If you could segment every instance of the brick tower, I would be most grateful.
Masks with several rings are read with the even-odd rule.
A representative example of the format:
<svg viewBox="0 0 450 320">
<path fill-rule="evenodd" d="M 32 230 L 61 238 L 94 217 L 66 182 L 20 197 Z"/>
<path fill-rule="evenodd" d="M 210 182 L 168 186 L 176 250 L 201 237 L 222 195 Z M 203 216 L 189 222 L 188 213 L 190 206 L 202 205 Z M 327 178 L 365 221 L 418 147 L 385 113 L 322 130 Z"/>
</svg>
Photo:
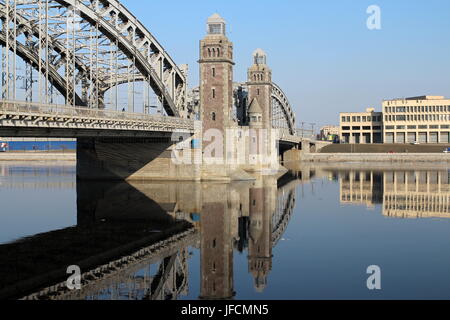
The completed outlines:
<svg viewBox="0 0 450 320">
<path fill-rule="evenodd" d="M 226 129 L 234 126 L 234 121 L 232 116 L 233 94 L 233 45 L 226 36 L 226 24 L 224 19 L 217 14 L 213 14 L 207 21 L 207 34 L 204 39 L 200 41 L 200 107 L 201 119 L 203 123 L 203 135 L 207 134 L 208 130 L 213 129 L 218 130 L 222 133 L 223 141 L 226 141 L 225 134 Z M 223 147 L 223 157 L 226 158 L 226 147 L 224 142 Z M 204 142 L 203 152 L 208 144 Z"/>
<path fill-rule="evenodd" d="M 253 65 L 248 70 L 248 101 L 251 102 L 256 98 L 262 111 L 262 117 L 263 129 L 272 129 L 272 109 L 271 105 L 272 85 L 272 71 L 267 65 L 265 52 L 261 49 L 257 49 L 253 54 Z"/>
</svg>

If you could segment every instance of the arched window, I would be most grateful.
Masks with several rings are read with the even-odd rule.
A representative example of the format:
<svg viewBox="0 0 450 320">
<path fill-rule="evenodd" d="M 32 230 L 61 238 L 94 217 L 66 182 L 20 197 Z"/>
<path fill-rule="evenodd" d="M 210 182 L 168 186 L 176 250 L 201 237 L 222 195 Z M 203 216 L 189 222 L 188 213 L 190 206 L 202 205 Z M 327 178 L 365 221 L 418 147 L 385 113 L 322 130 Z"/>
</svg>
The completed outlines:
<svg viewBox="0 0 450 320">
<path fill-rule="evenodd" d="M 211 50 L 212 49 L 208 48 L 208 57 L 211 57 Z"/>
<path fill-rule="evenodd" d="M 220 57 L 220 48 L 217 48 L 217 57 Z"/>
<path fill-rule="evenodd" d="M 254 77 L 254 81 L 258 80 L 257 79 L 257 75 L 255 73 Z"/>
</svg>

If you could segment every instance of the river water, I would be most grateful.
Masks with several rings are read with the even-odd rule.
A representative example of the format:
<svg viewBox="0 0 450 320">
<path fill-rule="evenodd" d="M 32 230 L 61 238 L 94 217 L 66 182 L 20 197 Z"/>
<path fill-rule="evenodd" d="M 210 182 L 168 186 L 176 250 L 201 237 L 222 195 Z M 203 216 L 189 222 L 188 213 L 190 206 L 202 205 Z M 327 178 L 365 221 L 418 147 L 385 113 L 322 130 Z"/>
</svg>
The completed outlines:
<svg viewBox="0 0 450 320">
<path fill-rule="evenodd" d="M 280 177 L 258 176 L 254 182 L 226 184 L 173 183 L 77 182 L 75 163 L 0 163 L 0 298 L 59 299 L 298 299 L 450 299 L 450 167 L 446 165 L 385 167 L 375 164 L 347 164 L 331 166 L 301 166 Z M 81 290 L 66 290 L 67 270 L 68 266 L 79 266 L 82 276 Z M 368 290 L 369 266 L 377 266 L 377 279 L 381 290 Z"/>
</svg>

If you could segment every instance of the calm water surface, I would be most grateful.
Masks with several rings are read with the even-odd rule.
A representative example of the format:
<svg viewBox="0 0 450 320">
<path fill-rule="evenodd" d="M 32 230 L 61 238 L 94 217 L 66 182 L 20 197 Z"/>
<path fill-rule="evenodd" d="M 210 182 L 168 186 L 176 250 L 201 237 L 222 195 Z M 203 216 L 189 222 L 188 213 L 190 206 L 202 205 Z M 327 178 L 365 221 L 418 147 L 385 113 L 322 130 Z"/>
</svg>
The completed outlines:
<svg viewBox="0 0 450 320">
<path fill-rule="evenodd" d="M 450 299 L 450 168 L 445 166 L 396 169 L 354 164 L 338 167 L 303 167 L 282 177 L 257 177 L 256 182 L 229 184 L 76 182 L 75 164 L 40 163 L 0 164 L 0 298 L 6 298 L 111 299 L 352 299 Z M 44 289 L 67 279 L 65 271 L 69 265 L 80 265 L 83 275 L 82 290 L 74 292 L 61 289 L 52 291 Z M 367 290 L 367 268 L 372 265 L 380 266 L 382 273 L 382 291 Z M 20 290 L 12 289 L 18 282 Z"/>
</svg>

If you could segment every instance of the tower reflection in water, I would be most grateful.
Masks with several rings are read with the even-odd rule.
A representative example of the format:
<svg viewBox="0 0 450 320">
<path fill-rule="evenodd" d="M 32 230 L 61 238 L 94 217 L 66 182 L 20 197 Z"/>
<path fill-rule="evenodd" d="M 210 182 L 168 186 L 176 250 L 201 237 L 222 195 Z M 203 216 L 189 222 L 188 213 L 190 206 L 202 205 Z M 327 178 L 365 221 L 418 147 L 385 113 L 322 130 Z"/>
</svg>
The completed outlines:
<svg viewBox="0 0 450 320">
<path fill-rule="evenodd" d="M 382 205 L 382 212 L 385 217 L 407 218 L 450 218 L 450 170 L 444 170 L 437 171 L 431 170 L 403 170 L 387 171 L 365 170 L 338 171 L 340 186 L 340 195 L 342 204 L 365 204 L 370 207 L 372 207 L 378 204 Z"/>
<path fill-rule="evenodd" d="M 88 233 L 90 237 L 70 239 L 70 246 L 80 246 L 74 251 L 81 251 L 87 246 L 92 247 L 87 256 L 78 256 L 71 264 L 76 265 L 82 261 L 82 290 L 68 291 L 65 282 L 39 284 L 40 289 L 25 298 L 29 299 L 178 299 L 188 295 L 191 278 L 189 271 L 189 250 L 200 249 L 200 292 L 194 294 L 201 299 L 231 299 L 235 298 L 233 270 L 234 251 L 248 251 L 248 275 L 254 278 L 255 291 L 262 292 L 268 284 L 268 277 L 272 267 L 272 250 L 285 231 L 295 206 L 295 193 L 298 180 L 288 175 L 282 178 L 263 176 L 252 182 L 228 184 L 172 183 L 108 183 L 78 182 L 78 221 L 77 232 Z M 97 242 L 106 239 L 114 244 L 96 252 Z M 24 240 L 33 243 L 35 247 L 40 246 L 42 235 Z M 60 239 L 66 239 L 73 234 L 73 228 L 71 233 L 61 229 Z M 49 274 L 55 269 L 62 271 L 63 265 L 55 265 Z M 33 283 L 37 284 L 35 275 L 29 275 Z M 117 242 L 118 237 L 123 239 L 123 243 Z M 108 233 L 108 237 L 102 237 L 104 233 Z"/>
</svg>

